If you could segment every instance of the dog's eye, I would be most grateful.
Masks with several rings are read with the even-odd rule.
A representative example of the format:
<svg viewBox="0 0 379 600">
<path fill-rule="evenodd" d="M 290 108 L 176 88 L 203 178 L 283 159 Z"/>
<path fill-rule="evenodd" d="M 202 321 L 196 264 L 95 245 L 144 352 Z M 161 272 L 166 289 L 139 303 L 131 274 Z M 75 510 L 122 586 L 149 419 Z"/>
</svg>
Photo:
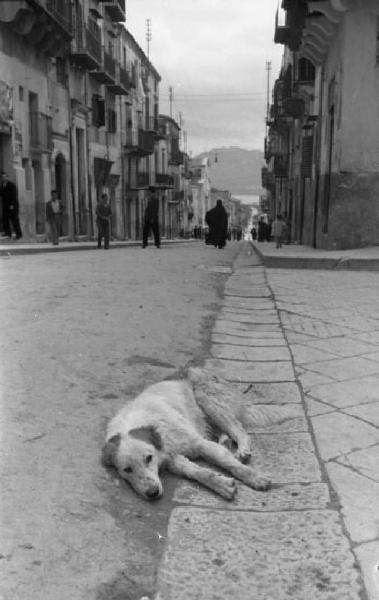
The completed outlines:
<svg viewBox="0 0 379 600">
<path fill-rule="evenodd" d="M 152 454 L 150 454 L 145 457 L 145 462 L 147 465 L 151 463 L 153 457 Z"/>
<path fill-rule="evenodd" d="M 131 473 L 132 471 L 132 467 L 129 466 L 125 468 L 122 470 L 126 473 Z"/>
</svg>

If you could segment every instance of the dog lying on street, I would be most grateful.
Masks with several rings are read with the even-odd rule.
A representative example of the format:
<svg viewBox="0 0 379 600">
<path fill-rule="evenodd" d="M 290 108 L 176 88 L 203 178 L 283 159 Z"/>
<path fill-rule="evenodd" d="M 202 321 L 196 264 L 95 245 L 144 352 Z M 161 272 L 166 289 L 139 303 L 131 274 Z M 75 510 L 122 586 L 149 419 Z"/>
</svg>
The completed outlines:
<svg viewBox="0 0 379 600">
<path fill-rule="evenodd" d="M 195 481 L 207 487 L 226 499 L 232 500 L 236 492 L 235 478 L 256 490 L 268 490 L 270 480 L 247 464 L 251 456 L 250 439 L 233 410 L 233 400 L 238 393 L 237 389 L 202 369 L 190 368 L 187 380 L 166 380 L 150 386 L 123 408 L 109 423 L 102 455 L 104 465 L 115 467 L 121 477 L 127 481 L 137 493 L 147 499 L 156 499 L 162 496 L 163 488 L 159 473 L 163 469 Z M 226 476 L 192 461 L 200 458 L 230 473 L 232 477 Z M 223 444 L 211 440 L 214 433 L 221 434 L 221 441 L 228 443 L 234 442 L 236 449 L 234 453 Z"/>
</svg>

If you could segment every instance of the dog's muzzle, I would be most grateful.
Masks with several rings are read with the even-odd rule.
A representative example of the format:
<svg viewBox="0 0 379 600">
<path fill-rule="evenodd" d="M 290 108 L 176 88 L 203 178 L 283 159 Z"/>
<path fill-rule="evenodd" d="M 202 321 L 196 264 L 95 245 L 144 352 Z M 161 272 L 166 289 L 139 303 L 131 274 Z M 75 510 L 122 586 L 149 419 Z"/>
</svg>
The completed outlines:
<svg viewBox="0 0 379 600">
<path fill-rule="evenodd" d="M 161 495 L 161 490 L 157 487 L 153 487 L 146 491 L 146 497 L 151 500 L 159 498 Z"/>
</svg>

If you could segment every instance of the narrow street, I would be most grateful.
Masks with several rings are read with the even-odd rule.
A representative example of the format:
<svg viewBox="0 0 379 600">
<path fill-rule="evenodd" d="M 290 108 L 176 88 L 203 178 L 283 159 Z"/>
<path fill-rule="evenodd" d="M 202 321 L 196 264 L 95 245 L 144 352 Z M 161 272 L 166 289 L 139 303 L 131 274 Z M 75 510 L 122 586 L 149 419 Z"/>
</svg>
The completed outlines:
<svg viewBox="0 0 379 600">
<path fill-rule="evenodd" d="M 0 597 L 4 600 L 109 600 L 123 598 L 137 599 L 153 591 L 157 562 L 162 552 L 171 505 L 172 487 L 169 477 L 164 499 L 158 503 L 144 503 L 127 487 L 108 474 L 99 462 L 107 420 L 127 401 L 148 384 L 172 375 L 190 361 L 201 361 L 208 353 L 210 330 L 221 301 L 221 292 L 239 246 L 232 244 L 223 252 L 199 243 L 172 247 L 100 251 L 94 250 L 1 258 L 1 272 L 2 438 L 1 476 L 2 486 L 1 558 Z"/>
<path fill-rule="evenodd" d="M 377 505 L 379 493 L 378 450 L 379 273 L 264 269 L 248 243 L 231 243 L 222 252 L 198 242 L 161 248 L 68 252 L 1 258 L 2 359 L 2 445 L 1 600 L 141 600 L 229 600 L 305 600 L 377 600 L 379 551 Z M 236 499 L 228 503 L 194 484 L 164 476 L 165 496 L 156 503 L 144 502 L 99 463 L 106 422 L 120 406 L 148 384 L 177 374 L 190 362 L 204 364 L 243 390 L 248 416 L 245 425 L 253 437 L 253 462 L 272 476 L 273 488 L 265 494 L 239 484 Z M 272 415 L 273 423 L 252 424 L 255 410 Z"/>
</svg>

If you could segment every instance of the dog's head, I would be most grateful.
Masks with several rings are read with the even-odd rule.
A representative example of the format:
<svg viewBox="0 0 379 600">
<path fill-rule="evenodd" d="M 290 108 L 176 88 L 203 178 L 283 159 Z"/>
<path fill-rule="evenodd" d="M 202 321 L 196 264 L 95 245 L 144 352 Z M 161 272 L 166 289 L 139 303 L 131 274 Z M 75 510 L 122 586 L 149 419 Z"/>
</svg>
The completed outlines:
<svg viewBox="0 0 379 600">
<path fill-rule="evenodd" d="M 162 448 L 162 442 L 160 434 L 154 427 L 149 426 L 134 429 L 125 434 L 119 433 L 113 436 L 108 440 L 103 448 L 102 458 L 103 462 L 106 466 L 114 466 L 122 478 L 129 482 L 135 491 L 147 499 L 156 499 L 162 496 L 163 490 L 162 484 L 159 475 L 159 452 Z"/>
</svg>

